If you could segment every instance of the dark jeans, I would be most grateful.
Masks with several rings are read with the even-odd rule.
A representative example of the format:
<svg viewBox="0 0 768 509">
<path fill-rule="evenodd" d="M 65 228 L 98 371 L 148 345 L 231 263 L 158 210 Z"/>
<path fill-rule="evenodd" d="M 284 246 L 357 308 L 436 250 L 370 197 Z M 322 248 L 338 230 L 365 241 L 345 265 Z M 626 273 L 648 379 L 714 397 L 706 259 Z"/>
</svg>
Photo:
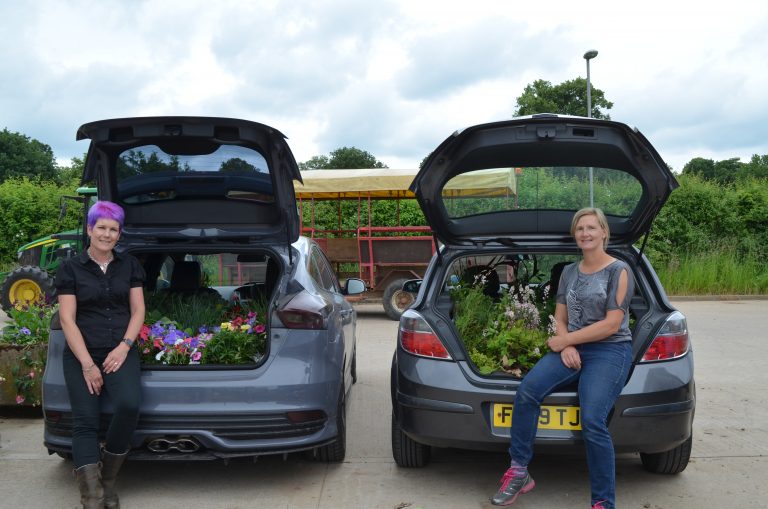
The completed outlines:
<svg viewBox="0 0 768 509">
<path fill-rule="evenodd" d="M 65 349 L 63 360 L 64 373 L 73 415 L 73 427 L 72 450 L 74 466 L 78 468 L 84 465 L 98 463 L 100 459 L 99 442 L 99 429 L 101 414 L 101 404 L 104 394 L 108 395 L 113 407 L 113 415 L 106 434 L 105 449 L 111 453 L 122 454 L 129 449 L 131 436 L 137 425 L 141 398 L 140 383 L 140 363 L 137 348 L 131 348 L 122 367 L 114 373 L 102 374 L 104 381 L 101 395 L 90 394 L 83 376 L 81 364 L 69 349 Z M 110 350 L 91 350 L 91 355 L 95 364 L 99 368 Z"/>
<path fill-rule="evenodd" d="M 586 449 L 593 504 L 601 500 L 606 502 L 605 507 L 613 509 L 615 504 L 615 459 L 612 439 L 607 426 L 607 418 L 626 381 L 631 363 L 631 341 L 614 343 L 596 342 L 577 346 L 582 362 L 582 370 L 575 370 L 567 367 L 563 364 L 559 353 L 547 353 L 524 378 L 517 391 L 513 412 L 511 433 L 510 456 L 518 465 L 527 466 L 532 457 L 541 403 L 545 397 L 559 388 L 578 381 L 578 393 L 581 412 L 582 434 Z"/>
</svg>

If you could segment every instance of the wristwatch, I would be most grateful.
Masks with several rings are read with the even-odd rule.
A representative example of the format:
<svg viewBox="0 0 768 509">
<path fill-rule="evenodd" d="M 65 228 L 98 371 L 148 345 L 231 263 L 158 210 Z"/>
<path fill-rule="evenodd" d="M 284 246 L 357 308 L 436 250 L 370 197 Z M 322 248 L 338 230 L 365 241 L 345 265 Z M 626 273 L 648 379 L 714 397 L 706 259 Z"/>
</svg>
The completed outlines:
<svg viewBox="0 0 768 509">
<path fill-rule="evenodd" d="M 124 343 L 130 348 L 133 346 L 134 342 L 134 341 L 128 338 L 125 338 L 121 341 Z"/>
</svg>

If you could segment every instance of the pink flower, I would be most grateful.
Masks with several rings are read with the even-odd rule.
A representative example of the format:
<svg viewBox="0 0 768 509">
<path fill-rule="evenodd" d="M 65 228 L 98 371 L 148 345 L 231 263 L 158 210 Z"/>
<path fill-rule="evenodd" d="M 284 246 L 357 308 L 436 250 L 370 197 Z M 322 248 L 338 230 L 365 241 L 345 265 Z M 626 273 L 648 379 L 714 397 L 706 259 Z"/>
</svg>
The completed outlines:
<svg viewBox="0 0 768 509">
<path fill-rule="evenodd" d="M 28 376 L 31 378 L 35 378 L 35 374 L 34 370 L 31 370 Z"/>
<path fill-rule="evenodd" d="M 199 361 L 201 357 L 201 352 L 197 351 L 192 354 L 191 359 L 193 361 Z"/>
<path fill-rule="evenodd" d="M 19 394 L 19 395 L 16 396 L 16 403 L 19 404 L 23 404 L 25 400 L 25 398 L 24 396 Z"/>
<path fill-rule="evenodd" d="M 254 329 L 254 331 L 258 334 L 265 332 L 265 326 L 261 324 L 258 324 Z"/>
</svg>

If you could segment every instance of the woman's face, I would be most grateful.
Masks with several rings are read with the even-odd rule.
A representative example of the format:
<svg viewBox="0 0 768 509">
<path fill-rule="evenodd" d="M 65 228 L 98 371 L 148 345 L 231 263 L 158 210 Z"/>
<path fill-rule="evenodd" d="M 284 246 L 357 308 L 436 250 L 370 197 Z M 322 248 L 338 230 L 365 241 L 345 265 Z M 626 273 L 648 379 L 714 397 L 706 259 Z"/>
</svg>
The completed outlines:
<svg viewBox="0 0 768 509">
<path fill-rule="evenodd" d="M 603 243 L 607 235 L 605 231 L 600 225 L 596 215 L 589 214 L 581 217 L 578 221 L 575 228 L 575 239 L 579 248 L 585 251 L 592 250 L 604 250 Z"/>
<path fill-rule="evenodd" d="M 120 233 L 120 225 L 116 220 L 104 218 L 100 218 L 96 222 L 93 227 L 88 226 L 87 230 L 91 243 L 92 247 L 100 251 L 111 251 L 119 239 Z"/>
</svg>

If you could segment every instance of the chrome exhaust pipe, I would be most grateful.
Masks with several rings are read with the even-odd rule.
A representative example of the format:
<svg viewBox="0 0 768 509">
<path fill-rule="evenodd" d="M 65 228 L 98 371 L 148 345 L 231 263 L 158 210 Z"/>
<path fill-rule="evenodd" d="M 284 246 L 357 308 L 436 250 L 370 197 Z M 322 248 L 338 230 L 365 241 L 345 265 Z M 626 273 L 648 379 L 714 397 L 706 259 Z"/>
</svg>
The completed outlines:
<svg viewBox="0 0 768 509">
<path fill-rule="evenodd" d="M 200 444 L 195 440 L 188 437 L 175 439 L 159 438 L 154 439 L 147 443 L 147 447 L 151 452 L 158 453 L 165 453 L 175 451 L 182 453 L 194 453 L 200 449 Z"/>
</svg>

